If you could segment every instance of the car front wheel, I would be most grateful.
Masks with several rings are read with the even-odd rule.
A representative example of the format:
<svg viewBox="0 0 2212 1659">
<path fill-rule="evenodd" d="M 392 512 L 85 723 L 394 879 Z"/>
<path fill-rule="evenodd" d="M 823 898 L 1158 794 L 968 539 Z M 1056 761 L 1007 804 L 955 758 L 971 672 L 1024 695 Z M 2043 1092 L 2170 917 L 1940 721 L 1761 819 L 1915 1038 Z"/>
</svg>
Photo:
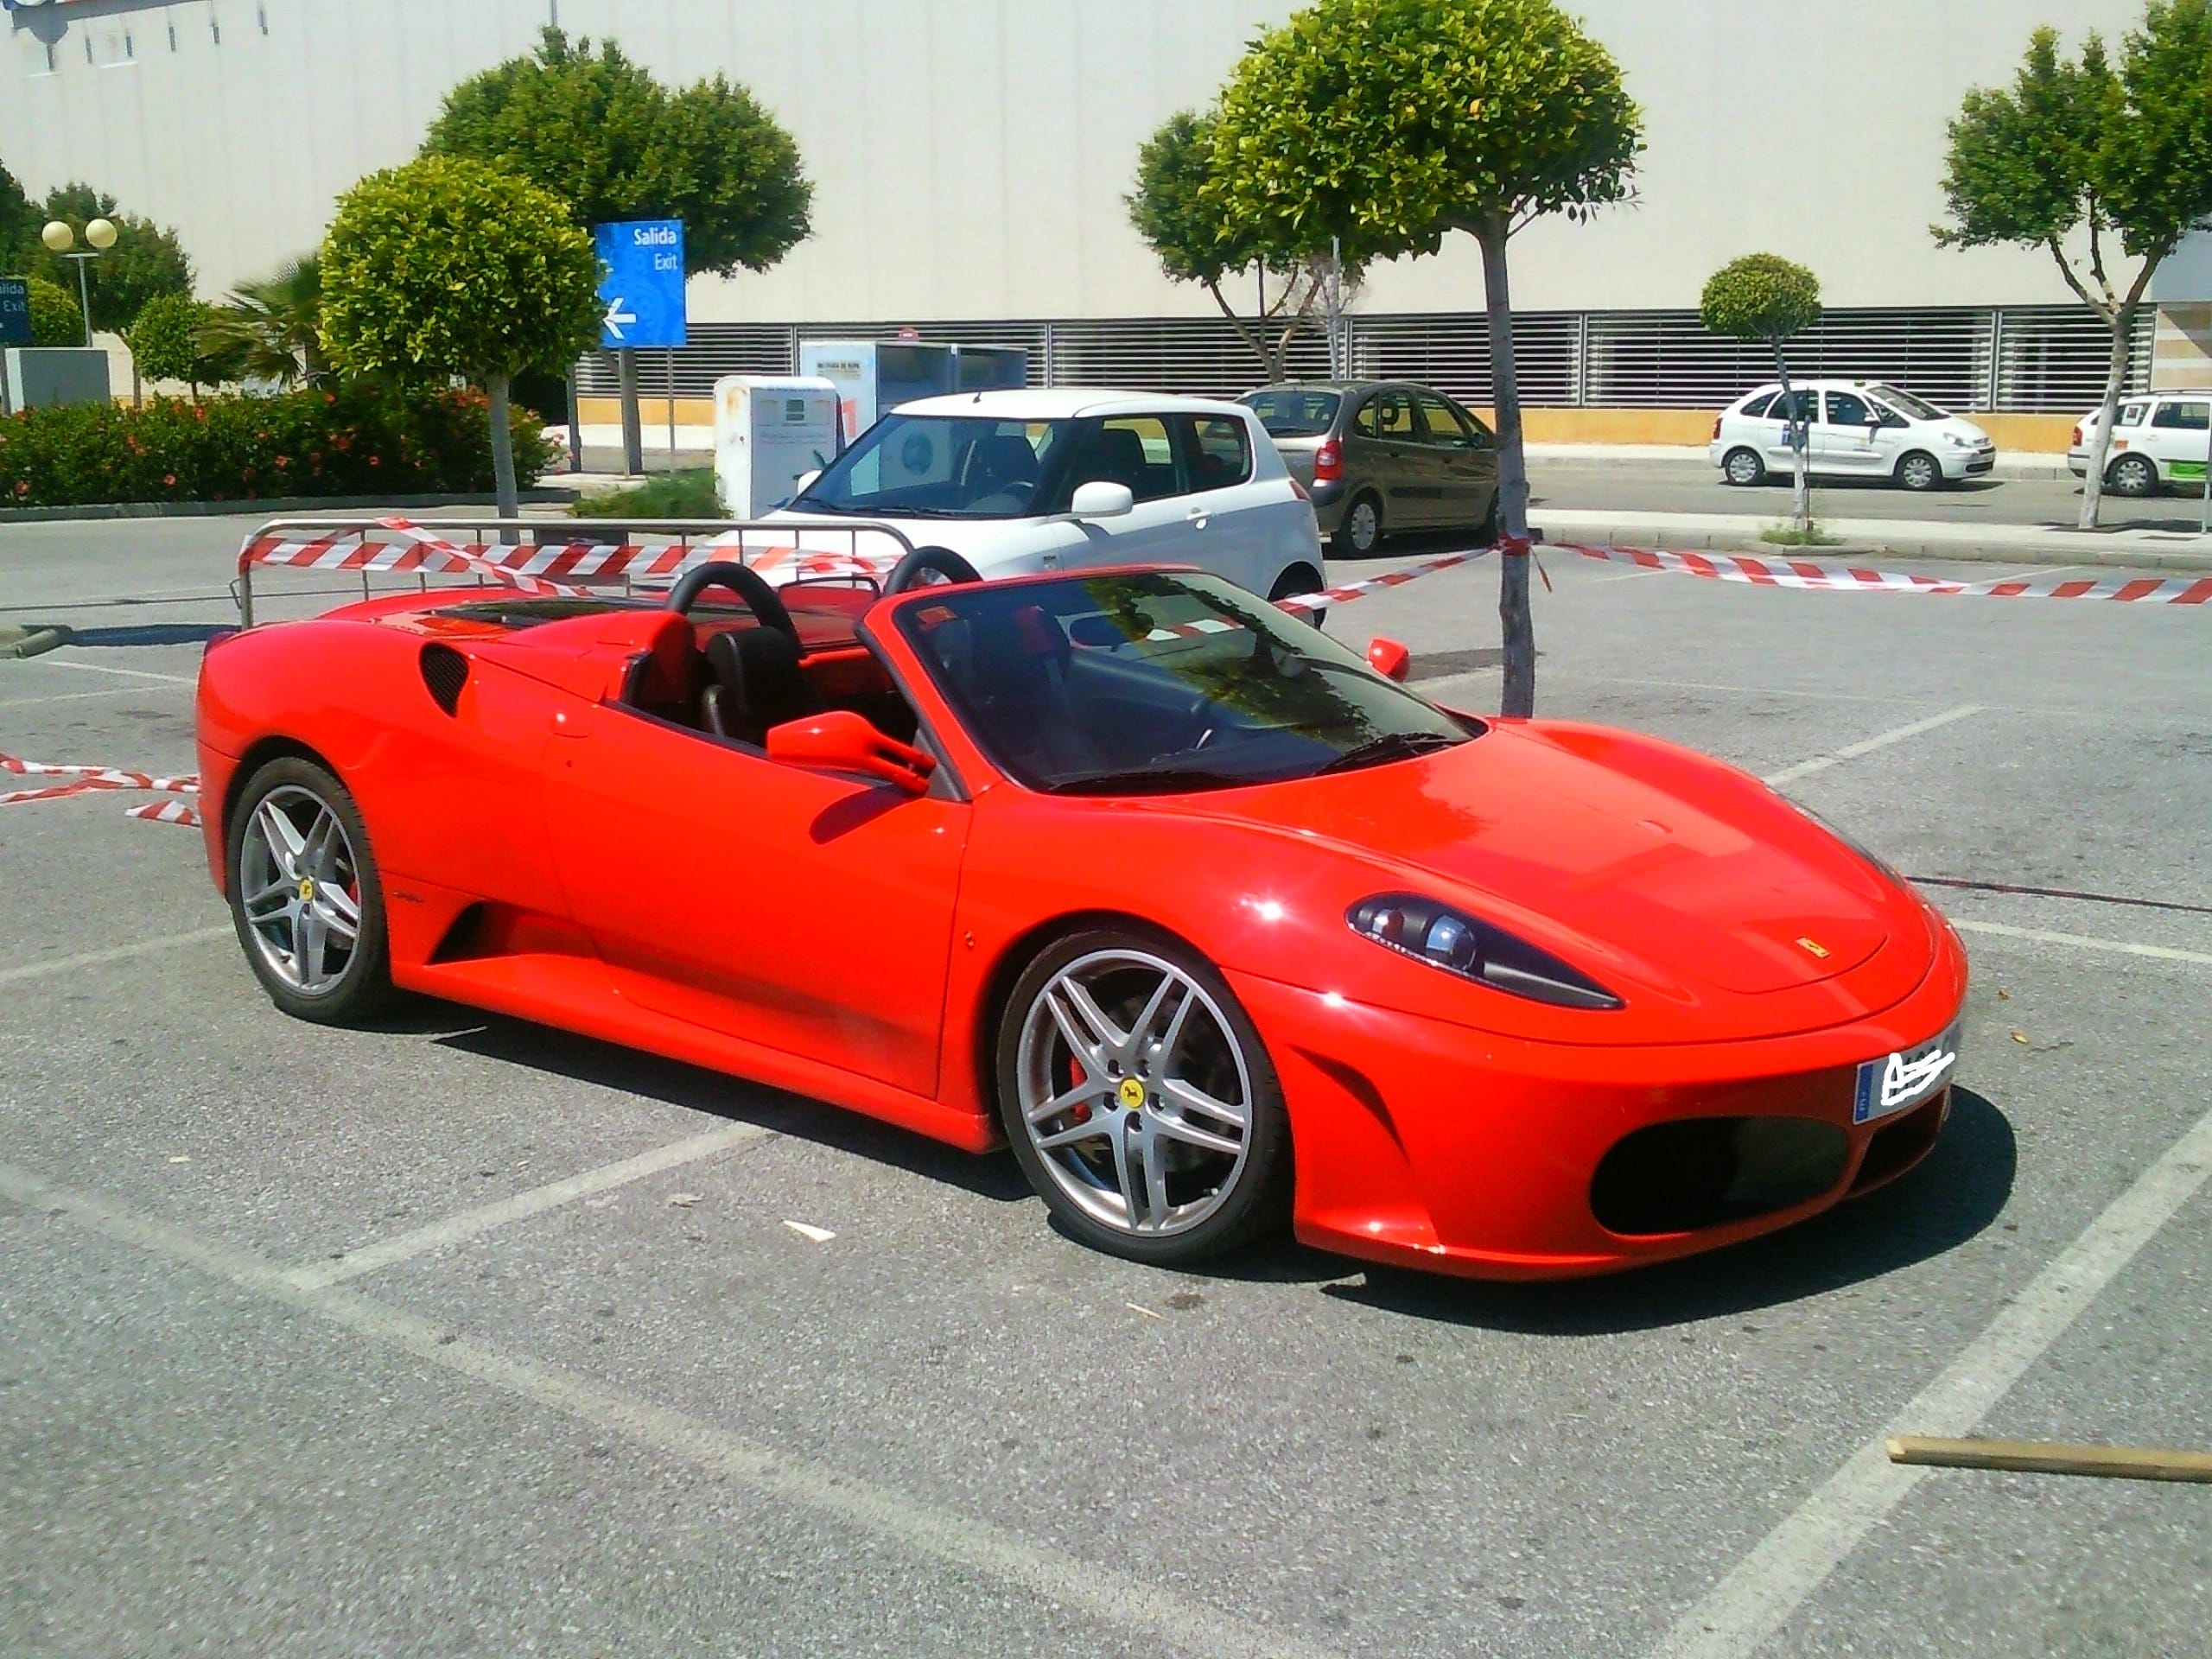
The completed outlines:
<svg viewBox="0 0 2212 1659">
<path fill-rule="evenodd" d="M 1896 474 L 1898 483 L 1906 490 L 1916 493 L 1926 493 L 1940 487 L 1945 480 L 1940 464 L 1931 456 L 1921 452 L 1913 452 L 1904 456 L 1897 464 Z"/>
<path fill-rule="evenodd" d="M 1028 965 L 1007 1001 L 997 1042 L 998 1100 L 1007 1134 L 1027 1178 L 1067 1232 L 1101 1251 L 1155 1264 L 1181 1263 L 1222 1253 L 1281 1224 L 1287 1213 L 1291 1165 L 1289 1129 L 1279 1082 L 1257 1032 L 1217 970 L 1188 946 L 1133 929 L 1084 931 L 1053 944 Z"/>
<path fill-rule="evenodd" d="M 349 792 L 327 770 L 303 758 L 284 757 L 264 766 L 249 779 L 232 815 L 226 839 L 226 886 L 235 927 L 251 966 L 280 1010 L 298 1018 L 325 1024 L 348 1023 L 374 1012 L 391 996 L 383 895 L 365 823 Z"/>
<path fill-rule="evenodd" d="M 2158 482 L 2156 468 L 2150 461 L 2142 456 L 2128 455 L 2113 464 L 2108 475 L 2109 486 L 2116 495 L 2131 498 L 2148 497 L 2155 493 Z"/>
</svg>

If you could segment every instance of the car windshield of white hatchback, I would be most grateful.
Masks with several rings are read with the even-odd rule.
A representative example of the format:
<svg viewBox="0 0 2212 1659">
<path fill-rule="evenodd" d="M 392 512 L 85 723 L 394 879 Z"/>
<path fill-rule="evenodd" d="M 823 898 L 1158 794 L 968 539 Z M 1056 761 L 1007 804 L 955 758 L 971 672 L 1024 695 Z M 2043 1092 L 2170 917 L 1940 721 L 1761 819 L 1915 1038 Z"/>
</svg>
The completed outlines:
<svg viewBox="0 0 2212 1659">
<path fill-rule="evenodd" d="M 1030 789 L 1067 794 L 1181 793 L 1279 782 L 1407 760 L 1465 743 L 1487 728 L 1448 714 L 1386 678 L 1333 639 L 1225 581 L 1203 575 L 1145 571 L 1038 582 L 947 585 L 899 608 L 899 624 L 966 728 L 997 766 Z"/>
<path fill-rule="evenodd" d="M 1254 411 L 1270 436 L 1277 438 L 1310 437 L 1325 434 L 1333 426 L 1342 399 L 1338 393 L 1315 390 L 1277 388 L 1253 392 L 1239 400 Z"/>
<path fill-rule="evenodd" d="M 886 518 L 1014 518 L 1039 512 L 1038 481 L 1078 424 L 1072 421 L 1028 421 L 971 416 L 910 416 L 893 413 L 877 423 L 789 505 L 795 511 Z"/>
<path fill-rule="evenodd" d="M 1950 418 L 1947 411 L 1911 394 L 1887 385 L 1878 385 L 1870 388 L 1885 401 L 1914 419 L 1923 421 L 1938 421 Z"/>
</svg>

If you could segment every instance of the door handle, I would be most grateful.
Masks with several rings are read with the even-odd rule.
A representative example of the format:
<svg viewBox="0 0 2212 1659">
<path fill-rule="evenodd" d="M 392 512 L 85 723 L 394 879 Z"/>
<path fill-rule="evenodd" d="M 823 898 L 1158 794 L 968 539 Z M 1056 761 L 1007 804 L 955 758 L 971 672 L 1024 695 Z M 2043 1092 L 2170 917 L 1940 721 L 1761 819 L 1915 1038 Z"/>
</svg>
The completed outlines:
<svg viewBox="0 0 2212 1659">
<path fill-rule="evenodd" d="M 1210 521 L 1211 509 L 1194 509 L 1187 514 L 1187 522 L 1192 529 L 1201 531 L 1207 527 Z"/>
</svg>

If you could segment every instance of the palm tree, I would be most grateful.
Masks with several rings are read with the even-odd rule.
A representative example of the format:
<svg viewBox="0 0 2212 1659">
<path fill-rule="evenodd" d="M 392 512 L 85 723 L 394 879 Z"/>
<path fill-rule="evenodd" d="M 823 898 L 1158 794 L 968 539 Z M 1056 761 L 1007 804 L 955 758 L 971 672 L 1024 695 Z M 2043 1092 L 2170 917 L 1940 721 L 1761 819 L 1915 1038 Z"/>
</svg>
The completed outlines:
<svg viewBox="0 0 2212 1659">
<path fill-rule="evenodd" d="M 230 377 L 274 382 L 280 385 L 319 385 L 332 377 L 320 344 L 321 262 L 319 251 L 289 262 L 271 276 L 238 284 L 213 312 L 200 335 L 204 350 L 231 370 Z"/>
</svg>

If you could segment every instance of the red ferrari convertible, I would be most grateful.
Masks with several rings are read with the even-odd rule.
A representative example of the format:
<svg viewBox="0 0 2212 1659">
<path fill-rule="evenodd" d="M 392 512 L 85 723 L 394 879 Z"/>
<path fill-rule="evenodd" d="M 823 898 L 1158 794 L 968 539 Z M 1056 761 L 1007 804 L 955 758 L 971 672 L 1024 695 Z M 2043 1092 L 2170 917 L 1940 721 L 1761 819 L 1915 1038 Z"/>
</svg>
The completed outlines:
<svg viewBox="0 0 2212 1659">
<path fill-rule="evenodd" d="M 1065 1229 L 1101 1249 L 1155 1263 L 1192 1261 L 1282 1225 L 1325 1250 L 1494 1277 L 1590 1274 L 1709 1248 L 1785 1225 L 1897 1176 L 1929 1152 L 1946 1117 L 1967 964 L 1948 925 L 1897 875 L 1742 772 L 1659 741 L 1581 724 L 1492 721 L 1445 709 L 1402 686 L 1403 651 L 1378 643 L 1370 662 L 1220 579 L 1151 568 L 977 582 L 933 549 L 873 587 L 769 587 L 738 564 L 695 569 L 664 603 L 455 589 L 379 600 L 233 636 L 208 651 L 197 698 L 208 855 L 251 968 L 286 1013 L 330 1022 L 360 1015 L 396 987 L 518 1015 L 797 1090 L 982 1153 L 1005 1141 Z M 908 586 L 917 563 L 957 579 Z"/>
</svg>

